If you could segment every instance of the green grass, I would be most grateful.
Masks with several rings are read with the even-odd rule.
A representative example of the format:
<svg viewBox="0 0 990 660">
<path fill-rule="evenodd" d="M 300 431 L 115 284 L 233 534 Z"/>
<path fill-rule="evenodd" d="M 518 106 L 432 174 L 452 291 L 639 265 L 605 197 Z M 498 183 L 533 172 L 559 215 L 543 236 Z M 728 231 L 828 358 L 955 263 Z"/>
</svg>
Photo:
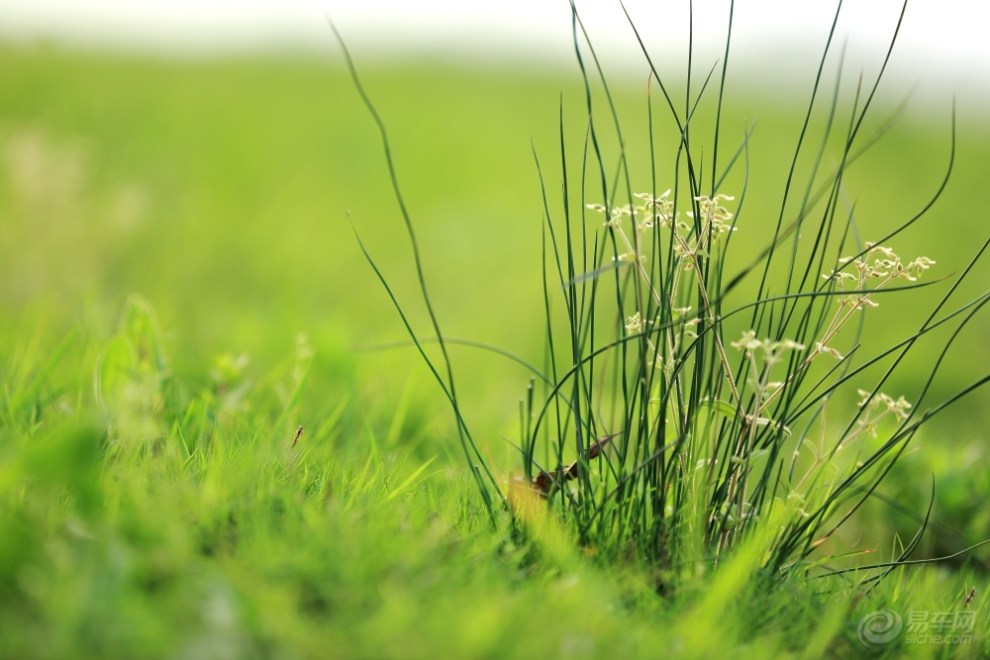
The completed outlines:
<svg viewBox="0 0 990 660">
<path fill-rule="evenodd" d="M 745 553 L 714 577 L 701 575 L 670 598 L 657 598 L 651 566 L 586 556 L 548 516 L 523 538 L 503 515 L 492 528 L 467 473 L 439 395 L 410 349 L 356 350 L 404 338 L 387 300 L 360 258 L 348 214 L 405 301 L 416 300 L 408 256 L 372 125 L 342 69 L 335 64 L 269 58 L 183 64 L 5 47 L 0 53 L 0 307 L 0 656 L 415 656 L 490 657 L 754 654 L 847 656 L 864 652 L 856 626 L 872 610 L 977 613 L 975 641 L 967 645 L 887 646 L 888 654 L 986 654 L 989 608 L 986 547 L 951 565 L 903 570 L 869 594 L 845 593 L 829 582 L 765 594 Z M 580 131 L 581 81 L 550 74 L 468 70 L 415 61 L 363 72 L 389 127 L 404 188 L 416 219 L 435 303 L 449 335 L 491 342 L 538 361 L 542 350 L 540 271 L 542 207 L 528 137 L 548 155 L 556 150 L 558 95 L 576 108 L 567 126 Z M 986 395 L 981 393 L 932 426 L 886 489 L 907 511 L 876 506 L 843 541 L 848 551 L 870 547 L 882 561 L 895 556 L 893 530 L 910 539 L 927 504 L 931 470 L 940 488 L 927 557 L 955 551 L 990 536 L 972 495 L 987 486 L 963 466 L 985 460 Z M 948 110 L 944 107 L 924 116 L 908 114 L 848 184 L 863 200 L 858 212 L 882 228 L 924 203 L 940 177 L 948 154 Z M 984 237 L 978 202 L 990 135 L 963 111 L 956 172 L 928 230 L 910 233 L 896 246 L 902 254 L 925 254 L 948 266 L 962 263 Z M 508 479 L 520 462 L 503 438 L 517 438 L 518 402 L 529 376 L 503 359 L 454 348 L 464 408 L 497 477 Z M 791 100 L 768 104 L 739 82 L 734 110 L 723 122 L 735 137 L 759 114 L 752 167 L 764 180 L 779 181 L 790 147 L 771 138 L 797 131 Z M 986 323 L 967 337 L 938 387 L 947 394 L 984 374 Z M 630 85 L 617 90 L 622 109 L 642 112 L 643 89 Z M 781 191 L 752 190 L 747 213 L 757 217 Z M 632 133 L 631 161 L 648 162 L 642 131 Z M 924 378 L 924 365 L 909 366 L 891 390 Z M 885 323 L 917 325 L 922 305 Z"/>
</svg>

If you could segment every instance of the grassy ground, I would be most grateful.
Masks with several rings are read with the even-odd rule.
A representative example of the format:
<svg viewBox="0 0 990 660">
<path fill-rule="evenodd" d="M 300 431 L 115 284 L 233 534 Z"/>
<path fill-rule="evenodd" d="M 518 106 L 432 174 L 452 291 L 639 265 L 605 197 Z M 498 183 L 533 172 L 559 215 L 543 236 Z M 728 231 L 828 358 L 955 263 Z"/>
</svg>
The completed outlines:
<svg viewBox="0 0 990 660">
<path fill-rule="evenodd" d="M 857 628 L 865 614 L 887 607 L 904 617 L 976 613 L 972 642 L 950 644 L 890 642 L 877 653 L 976 656 L 988 652 L 987 548 L 949 566 L 900 571 L 872 593 L 834 591 L 835 584 L 812 584 L 767 596 L 743 561 L 668 598 L 656 597 L 649 567 L 601 561 L 576 550 L 549 521 L 527 541 L 513 534 L 506 519 L 491 528 L 470 485 L 450 424 L 422 368 L 408 349 L 359 350 L 403 337 L 389 304 L 360 258 L 348 217 L 411 304 L 415 287 L 373 128 L 342 70 L 326 63 L 267 59 L 182 64 L 8 48 L 0 50 L 0 306 L 0 651 L 1 656 L 311 656 L 592 657 L 771 653 L 814 656 L 866 653 Z M 541 349 L 539 269 L 541 206 L 528 138 L 553 163 L 560 93 L 571 126 L 581 126 L 579 83 L 557 75 L 460 69 L 418 62 L 366 71 L 366 82 L 388 121 L 407 198 L 417 218 L 436 304 L 449 334 L 494 343 L 534 357 Z M 939 485 L 933 530 L 920 549 L 927 557 L 950 553 L 990 536 L 990 520 L 973 499 L 988 487 L 984 473 L 968 468 L 986 461 L 987 396 L 982 393 L 934 424 L 884 490 L 900 506 L 871 508 L 844 541 L 847 552 L 871 546 L 882 561 L 891 557 L 894 531 L 910 536 L 926 504 L 933 470 Z M 919 208 L 941 178 L 948 152 L 948 112 L 930 109 L 906 116 L 848 183 L 864 228 L 880 233 Z M 932 220 L 897 244 L 903 254 L 927 254 L 950 272 L 962 266 L 985 236 L 978 199 L 990 136 L 976 121 L 961 123 L 955 176 Z M 488 355 L 458 351 L 465 410 L 501 477 L 507 478 L 518 462 L 501 437 L 512 437 L 526 374 Z M 752 172 L 750 222 L 772 213 L 788 151 L 800 117 L 788 100 L 767 104 L 740 83 L 728 133 L 738 135 L 758 116 Z M 963 344 L 939 386 L 948 393 L 984 375 L 987 320 Z M 913 324 L 911 306 L 880 321 L 885 333 Z M 626 87 L 618 102 L 631 113 L 642 112 L 642 90 Z M 891 389 L 910 388 L 925 372 L 909 368 Z"/>
</svg>

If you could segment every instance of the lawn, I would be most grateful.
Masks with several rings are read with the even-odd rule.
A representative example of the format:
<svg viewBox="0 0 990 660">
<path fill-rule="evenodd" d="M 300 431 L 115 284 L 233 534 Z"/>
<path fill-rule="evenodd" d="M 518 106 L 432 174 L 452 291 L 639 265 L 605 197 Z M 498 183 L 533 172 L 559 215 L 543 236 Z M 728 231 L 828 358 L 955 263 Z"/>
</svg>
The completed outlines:
<svg viewBox="0 0 990 660">
<path fill-rule="evenodd" d="M 424 337 L 430 334 L 377 133 L 341 62 L 282 56 L 178 62 L 6 45 L 0 52 L 0 612 L 0 657 L 573 657 L 902 655 L 978 657 L 990 653 L 990 550 L 987 545 L 947 562 L 899 568 L 875 589 L 845 588 L 844 579 L 798 580 L 768 590 L 746 551 L 714 572 L 701 568 L 673 594 L 659 593 L 655 566 L 579 545 L 550 513 L 520 528 L 505 511 L 490 521 L 461 453 L 453 420 L 358 245 L 358 233 Z M 584 93 L 580 77 L 558 71 L 516 71 L 422 60 L 360 64 L 365 85 L 387 124 L 403 192 L 416 224 L 432 300 L 447 336 L 491 343 L 539 363 L 544 345 L 541 239 L 544 217 L 534 149 L 553 200 L 559 199 L 558 120 L 562 104 L 568 135 L 582 136 Z M 920 525 L 936 482 L 932 520 L 912 559 L 950 555 L 990 537 L 985 506 L 989 393 L 980 389 L 926 424 L 879 492 L 829 549 L 862 564 L 891 561 Z M 843 205 L 854 206 L 862 241 L 885 233 L 921 209 L 939 187 L 949 161 L 951 112 L 948 99 L 920 99 L 849 172 Z M 743 255 L 761 248 L 769 235 L 809 89 L 794 89 L 783 99 L 744 79 L 729 85 L 723 131 L 732 150 L 752 126 L 747 206 L 737 236 Z M 990 138 L 977 107 L 960 108 L 953 178 L 931 212 L 895 241 L 899 254 L 934 258 L 933 281 L 960 272 L 987 238 L 980 199 Z M 519 475 L 519 407 L 530 375 L 489 351 L 451 347 L 465 417 L 498 480 Z M 886 297 L 861 340 L 866 350 L 909 336 L 948 287 L 947 282 Z M 983 312 L 958 340 L 932 388 L 935 402 L 986 376 L 990 318 Z M 644 87 L 623 76 L 614 88 L 638 189 L 649 189 Z M 971 639 L 946 644 L 905 636 L 870 649 L 859 625 L 869 613 L 889 609 L 923 632 L 970 631 Z M 913 395 L 949 334 L 943 331 L 895 374 L 884 390 Z M 895 87 L 881 95 L 871 128 L 881 125 L 903 93 Z M 959 300 L 984 292 L 988 268 L 981 262 Z M 667 129 L 656 137 L 658 151 L 676 149 L 678 136 Z M 855 405 L 855 389 L 835 395 L 847 409 Z"/>
</svg>

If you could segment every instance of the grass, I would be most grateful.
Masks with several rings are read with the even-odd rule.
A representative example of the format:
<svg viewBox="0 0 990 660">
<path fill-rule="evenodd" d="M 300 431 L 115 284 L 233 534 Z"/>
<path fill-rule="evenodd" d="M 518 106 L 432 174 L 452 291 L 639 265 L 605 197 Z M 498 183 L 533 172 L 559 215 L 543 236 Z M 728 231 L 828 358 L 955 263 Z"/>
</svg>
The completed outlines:
<svg viewBox="0 0 990 660">
<path fill-rule="evenodd" d="M 669 597 L 657 598 L 655 566 L 640 559 L 587 555 L 555 516 L 535 507 L 524 536 L 501 514 L 493 527 L 456 447 L 456 433 L 411 350 L 354 351 L 401 338 L 394 316 L 361 259 L 346 219 L 349 214 L 404 301 L 416 295 L 384 172 L 372 127 L 341 67 L 316 62 L 269 59 L 184 64 L 8 47 L 1 54 L 0 135 L 4 155 L 0 363 L 0 655 L 41 657 L 146 655 L 255 656 L 638 656 L 658 652 L 845 656 L 867 652 L 857 631 L 868 612 L 976 613 L 974 640 L 967 644 L 893 644 L 880 653 L 977 656 L 987 652 L 986 548 L 954 563 L 901 571 L 868 593 L 839 588 L 842 575 L 770 593 L 749 575 L 758 558 L 744 546 L 714 574 L 689 575 Z M 389 126 L 407 200 L 416 217 L 435 305 L 449 333 L 514 348 L 537 363 L 543 350 L 540 248 L 541 200 L 527 135 L 543 156 L 556 148 L 559 92 L 579 108 L 582 82 L 551 75 L 466 71 L 414 63 L 363 73 Z M 959 451 L 980 460 L 986 425 L 984 395 L 935 424 L 882 489 L 903 511 L 878 503 L 841 540 L 848 551 L 869 548 L 884 561 L 899 554 L 891 532 L 910 538 L 927 506 L 932 469 L 939 489 L 925 557 L 948 554 L 987 537 L 986 521 L 967 499 L 981 477 L 959 464 Z M 863 162 L 860 213 L 881 224 L 917 208 L 945 167 L 948 125 L 908 115 Z M 509 479 L 520 463 L 504 438 L 518 438 L 516 404 L 530 377 L 516 366 L 478 352 L 452 347 L 465 413 L 497 479 Z M 981 236 L 971 205 L 990 140 L 978 123 L 961 122 L 955 176 L 937 208 L 939 225 L 904 236 L 902 254 L 927 254 L 946 266 Z M 722 124 L 737 138 L 760 110 L 754 142 L 766 125 L 794 136 L 793 106 L 761 104 L 742 93 Z M 777 181 L 791 146 L 767 137 L 753 153 L 752 173 Z M 976 360 L 947 363 L 940 392 L 952 392 L 982 373 Z M 620 110 L 642 115 L 643 89 L 624 85 L 614 89 Z M 779 190 L 751 190 L 746 213 L 757 217 Z M 891 391 L 927 376 L 925 364 L 907 365 Z M 630 139 L 630 169 L 649 162 L 645 143 Z M 567 135 L 583 135 L 584 121 L 578 111 L 565 117 Z M 892 324 L 918 325 L 917 308 L 887 317 Z M 961 349 L 980 356 L 983 324 Z M 763 244 L 739 230 L 740 251 Z M 512 300 L 511 316 L 490 301 Z"/>
</svg>

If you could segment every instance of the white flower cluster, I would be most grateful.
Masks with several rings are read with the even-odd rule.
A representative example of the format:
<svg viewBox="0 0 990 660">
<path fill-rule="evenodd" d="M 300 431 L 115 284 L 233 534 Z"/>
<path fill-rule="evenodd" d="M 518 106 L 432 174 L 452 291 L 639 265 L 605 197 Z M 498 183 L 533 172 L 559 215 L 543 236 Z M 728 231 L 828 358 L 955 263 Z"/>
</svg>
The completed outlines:
<svg viewBox="0 0 990 660">
<path fill-rule="evenodd" d="M 672 191 L 668 189 L 658 196 L 648 193 L 634 193 L 633 197 L 641 201 L 610 208 L 598 203 L 587 204 L 588 209 L 605 215 L 604 227 L 621 230 L 625 223 L 625 218 L 630 218 L 638 234 L 658 226 L 674 230 L 679 239 L 674 246 L 675 252 L 683 259 L 688 260 L 709 247 L 709 243 L 720 236 L 736 229 L 732 224 L 733 214 L 721 203 L 735 200 L 733 196 L 718 194 L 713 198 L 706 196 L 698 196 L 693 199 L 697 204 L 699 225 L 677 220 L 671 195 Z M 691 211 L 685 214 L 695 220 L 695 212 Z M 688 238 L 692 233 L 696 233 L 696 237 Z M 629 260 L 635 259 L 630 255 Z"/>
<path fill-rule="evenodd" d="M 878 437 L 878 424 L 880 420 L 888 416 L 900 421 L 906 420 L 909 416 L 912 405 L 902 396 L 896 399 L 882 392 L 874 393 L 860 388 L 857 392 L 861 400 L 856 404 L 864 411 L 863 415 L 859 420 L 852 436 L 856 436 L 867 433 L 872 437 Z"/>
<path fill-rule="evenodd" d="M 670 228 L 673 224 L 673 202 L 669 199 L 672 191 L 668 189 L 659 196 L 655 196 L 650 193 L 635 193 L 634 197 L 642 201 L 638 204 L 628 204 L 608 209 L 600 204 L 587 204 L 588 209 L 608 216 L 604 223 L 605 227 L 621 228 L 626 217 L 634 218 L 639 231 L 652 228 L 657 225 Z"/>
<path fill-rule="evenodd" d="M 877 307 L 878 303 L 871 299 L 872 291 L 862 291 L 870 284 L 871 280 L 880 280 L 874 286 L 874 291 L 897 279 L 914 282 L 936 262 L 928 257 L 920 256 L 905 264 L 891 248 L 867 242 L 867 251 L 859 257 L 843 257 L 838 260 L 839 270 L 823 274 L 825 280 L 835 280 L 840 288 L 844 288 L 851 283 L 852 288 L 859 292 L 839 299 L 840 304 L 847 305 L 855 309 L 870 307 Z M 849 272 L 845 269 L 850 266 L 856 272 Z"/>
<path fill-rule="evenodd" d="M 787 350 L 800 351 L 805 349 L 804 345 L 786 338 L 778 341 L 766 338 L 762 339 L 757 338 L 754 330 L 746 330 L 740 339 L 730 344 L 733 348 L 745 351 L 748 357 L 760 352 L 767 364 L 772 364 L 778 361 L 781 355 Z"/>
</svg>

